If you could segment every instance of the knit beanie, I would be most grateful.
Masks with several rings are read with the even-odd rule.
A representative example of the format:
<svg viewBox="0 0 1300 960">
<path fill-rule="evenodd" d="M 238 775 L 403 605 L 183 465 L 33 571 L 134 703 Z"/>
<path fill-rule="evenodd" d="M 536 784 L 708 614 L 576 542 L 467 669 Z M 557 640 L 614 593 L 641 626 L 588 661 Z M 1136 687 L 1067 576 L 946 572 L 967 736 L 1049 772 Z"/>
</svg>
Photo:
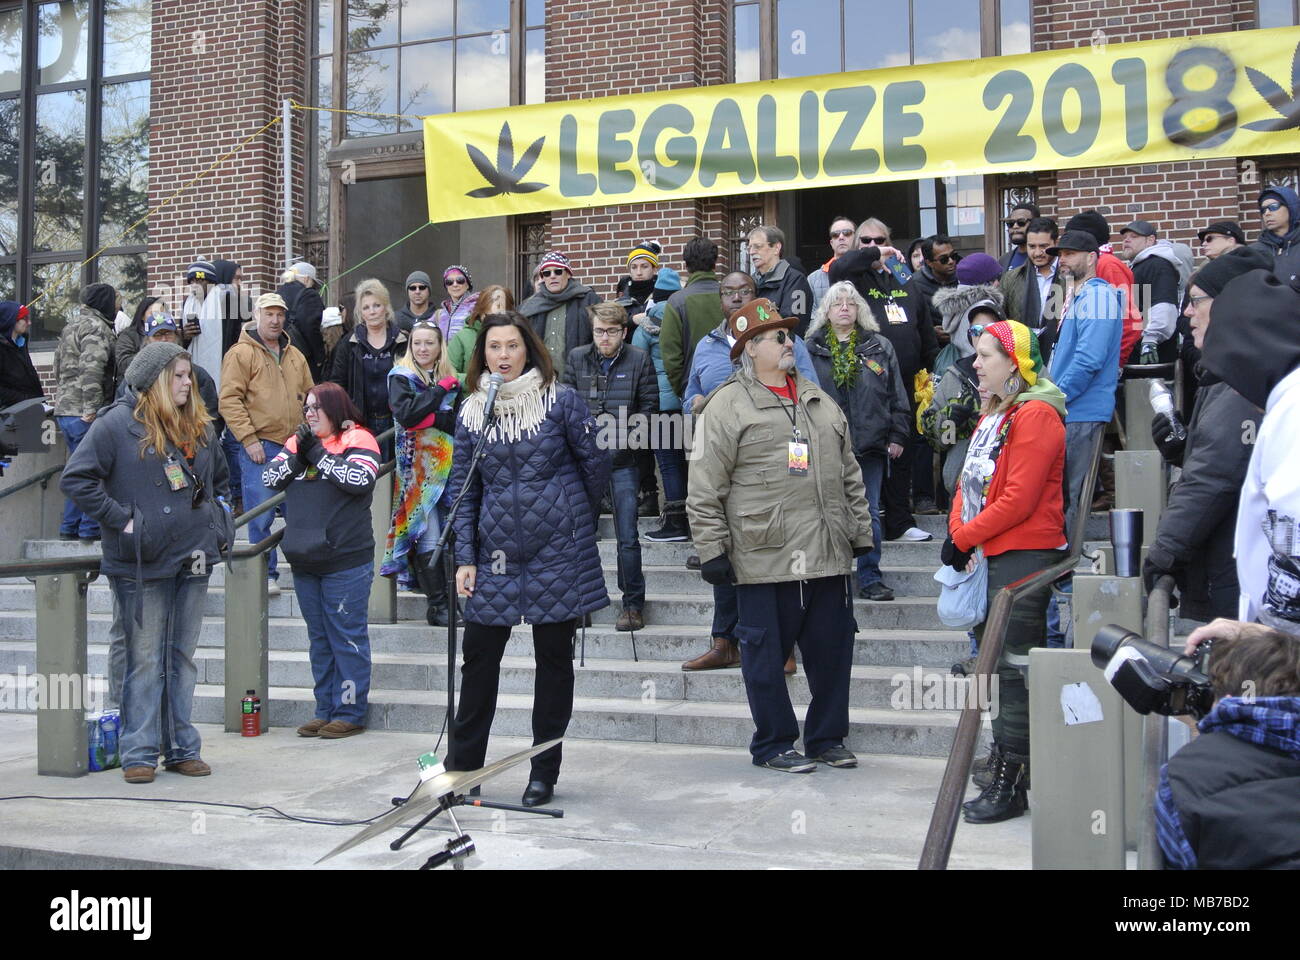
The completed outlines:
<svg viewBox="0 0 1300 960">
<path fill-rule="evenodd" d="M 657 269 L 660 265 L 659 255 L 663 249 L 659 243 L 652 241 L 642 241 L 635 246 L 627 256 L 626 262 L 629 266 L 635 259 L 644 259 L 648 261 Z"/>
<path fill-rule="evenodd" d="M 467 268 L 461 265 L 451 265 L 445 269 L 442 277 L 444 285 L 450 273 L 454 271 L 461 273 L 465 278 L 467 282 L 466 286 L 468 291 L 473 289 L 473 282 L 472 277 Z"/>
<path fill-rule="evenodd" d="M 408 288 L 413 283 L 422 283 L 427 287 L 432 287 L 431 279 L 427 273 L 421 270 L 415 270 L 410 273 L 406 279 L 405 284 Z"/>
<path fill-rule="evenodd" d="M 124 378 L 129 386 L 138 392 L 147 391 L 157 380 L 167 365 L 177 356 L 188 355 L 179 345 L 163 342 L 150 342 L 141 348 L 129 365 Z"/>
<path fill-rule="evenodd" d="M 1189 279 L 1188 286 L 1195 285 L 1211 297 L 1217 298 L 1230 281 L 1240 275 L 1256 269 L 1270 269 L 1273 265 L 1272 259 L 1259 251 L 1248 247 L 1238 247 L 1229 250 L 1215 259 L 1208 262 Z"/>
<path fill-rule="evenodd" d="M 1100 247 L 1110 243 L 1110 228 L 1105 217 L 1095 210 L 1086 210 L 1071 217 L 1064 226 L 1064 231 L 1080 230 L 1088 233 L 1095 237 Z"/>
<path fill-rule="evenodd" d="M 956 274 L 958 283 L 970 286 L 989 283 L 999 278 L 1003 272 L 1000 264 L 996 259 L 983 252 L 976 252 L 962 259 L 957 265 Z"/>
<path fill-rule="evenodd" d="M 1008 320 L 986 325 L 983 331 L 996 337 L 1013 361 L 1018 371 L 1028 386 L 1034 386 L 1042 370 L 1042 362 L 1036 335 L 1027 327 L 1018 321 Z"/>
<path fill-rule="evenodd" d="M 539 273 L 549 267 L 559 267 L 572 274 L 572 268 L 569 259 L 564 255 L 557 251 L 552 251 L 545 254 L 542 258 L 537 267 Z"/>
</svg>

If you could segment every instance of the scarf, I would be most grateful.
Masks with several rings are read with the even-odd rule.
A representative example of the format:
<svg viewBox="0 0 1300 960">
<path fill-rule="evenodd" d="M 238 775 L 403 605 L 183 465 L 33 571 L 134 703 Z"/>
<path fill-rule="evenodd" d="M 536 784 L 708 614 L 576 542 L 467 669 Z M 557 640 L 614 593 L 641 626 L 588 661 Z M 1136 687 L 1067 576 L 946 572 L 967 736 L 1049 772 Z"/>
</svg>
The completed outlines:
<svg viewBox="0 0 1300 960">
<path fill-rule="evenodd" d="M 517 442 L 526 434 L 531 435 L 537 431 L 556 399 L 557 388 L 554 380 L 543 389 L 540 371 L 533 367 L 513 381 L 500 385 L 494 408 L 495 424 L 489 433 L 489 441 Z M 471 432 L 482 433 L 484 426 L 484 410 L 488 391 L 487 377 L 483 376 L 475 393 L 466 398 L 461 408 L 460 419 Z"/>
<path fill-rule="evenodd" d="M 571 278 L 567 286 L 557 293 L 553 294 L 543 285 L 539 283 L 536 291 L 521 306 L 519 310 L 524 316 L 529 317 L 547 313 L 559 306 L 566 304 L 573 299 L 586 296 L 590 292 L 590 288 L 575 279 Z"/>
<path fill-rule="evenodd" d="M 832 357 L 832 378 L 836 386 L 841 389 L 846 389 L 856 382 L 862 364 L 856 353 L 859 329 L 855 323 L 847 341 L 841 342 L 837 334 L 832 329 L 826 339 Z"/>
<path fill-rule="evenodd" d="M 633 280 L 629 277 L 624 280 L 623 286 L 625 295 L 641 304 L 645 303 L 655 291 L 656 276 L 642 280 Z"/>
</svg>

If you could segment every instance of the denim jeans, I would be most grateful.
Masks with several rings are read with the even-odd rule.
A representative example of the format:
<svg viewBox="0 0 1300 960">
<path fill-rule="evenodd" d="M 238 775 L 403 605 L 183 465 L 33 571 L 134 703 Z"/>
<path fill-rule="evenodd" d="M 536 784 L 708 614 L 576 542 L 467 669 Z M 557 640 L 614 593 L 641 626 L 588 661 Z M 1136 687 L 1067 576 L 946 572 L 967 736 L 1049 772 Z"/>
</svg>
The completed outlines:
<svg viewBox="0 0 1300 960">
<path fill-rule="evenodd" d="M 126 637 L 127 659 L 122 707 L 121 766 L 156 766 L 160 752 L 168 765 L 199 758 L 202 739 L 190 720 L 197 674 L 193 657 L 199 636 L 209 577 L 192 575 L 188 569 L 171 578 L 139 581 L 126 577 L 109 578 L 120 607 Z M 136 597 L 140 598 L 139 622 L 137 618 Z"/>
<path fill-rule="evenodd" d="M 618 586 L 623 596 L 623 607 L 632 610 L 643 610 L 645 599 L 645 582 L 642 570 L 641 551 L 638 529 L 638 495 L 640 487 L 640 477 L 638 465 L 614 467 L 611 479 L 613 490 L 612 498 L 618 545 Z"/>
<path fill-rule="evenodd" d="M 656 449 L 654 453 L 662 476 L 665 503 L 685 501 L 687 494 L 687 465 L 684 452 L 680 449 Z"/>
<path fill-rule="evenodd" d="M 249 511 L 274 495 L 274 491 L 264 485 L 262 478 L 266 466 L 282 450 L 282 445 L 268 441 L 262 441 L 265 454 L 265 464 L 255 464 L 242 444 L 239 451 L 239 463 L 242 481 L 243 505 L 245 511 Z M 246 527 L 250 543 L 260 542 L 270 534 L 275 511 L 268 511 L 249 522 Z M 268 578 L 278 580 L 277 551 L 273 549 L 267 553 Z"/>
<path fill-rule="evenodd" d="M 1066 456 L 1064 472 L 1066 536 L 1071 535 L 1083 492 L 1082 488 L 1090 465 L 1089 457 L 1096 434 L 1104 430 L 1107 424 L 1099 422 L 1066 423 Z M 1089 511 L 1094 491 L 1087 490 L 1085 511 Z"/>
<path fill-rule="evenodd" d="M 315 684 L 316 718 L 325 721 L 339 720 L 365 725 L 371 679 L 371 655 L 367 624 L 368 603 L 374 568 L 373 561 L 331 574 L 318 575 L 298 570 L 294 571 L 295 592 L 308 629 L 310 661 Z"/>
<path fill-rule="evenodd" d="M 116 591 L 112 591 L 112 610 L 113 618 L 109 633 L 109 651 L 108 656 L 109 686 L 108 707 L 122 708 L 127 664 L 127 644 L 122 607 L 118 600 Z"/>
<path fill-rule="evenodd" d="M 880 499 L 885 470 L 886 459 L 884 455 L 870 454 L 857 458 L 861 470 L 872 521 L 874 544 L 871 552 L 856 559 L 859 587 L 864 588 L 882 580 L 880 565 L 882 549 L 882 528 L 880 516 Z"/>
<path fill-rule="evenodd" d="M 230 432 L 227 428 L 222 434 L 222 447 L 225 454 L 230 475 L 229 480 L 231 491 L 238 491 L 242 500 L 242 473 L 240 453 L 243 447 Z"/>
<path fill-rule="evenodd" d="M 60 527 L 60 533 L 88 538 L 100 536 L 99 524 L 91 517 L 83 513 L 70 497 L 66 502 Z M 75 416 L 58 416 L 56 420 L 65 437 L 69 458 L 75 451 L 92 425 Z"/>
</svg>

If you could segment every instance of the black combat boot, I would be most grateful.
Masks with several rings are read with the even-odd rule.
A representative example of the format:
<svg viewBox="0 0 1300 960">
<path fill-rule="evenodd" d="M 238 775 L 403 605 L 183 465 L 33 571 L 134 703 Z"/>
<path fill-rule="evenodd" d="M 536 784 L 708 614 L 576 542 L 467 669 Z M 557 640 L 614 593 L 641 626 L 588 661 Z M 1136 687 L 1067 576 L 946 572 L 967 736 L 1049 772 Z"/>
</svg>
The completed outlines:
<svg viewBox="0 0 1300 960">
<path fill-rule="evenodd" d="M 992 778 L 989 785 L 978 798 L 963 804 L 964 818 L 967 823 L 995 823 L 1022 816 L 1029 807 L 1022 776 L 1027 757 L 1004 750 L 992 762 Z"/>
</svg>

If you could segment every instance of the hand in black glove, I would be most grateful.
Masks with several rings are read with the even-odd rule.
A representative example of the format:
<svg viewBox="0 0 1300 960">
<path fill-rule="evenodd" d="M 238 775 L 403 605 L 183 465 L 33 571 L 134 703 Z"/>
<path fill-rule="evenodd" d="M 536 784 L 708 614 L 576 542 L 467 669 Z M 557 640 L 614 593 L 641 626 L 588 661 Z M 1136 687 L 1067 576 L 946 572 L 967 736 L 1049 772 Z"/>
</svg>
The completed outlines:
<svg viewBox="0 0 1300 960">
<path fill-rule="evenodd" d="M 961 429 L 965 427 L 975 415 L 975 410 L 963 404 L 953 404 L 947 412 L 948 418 L 956 429 Z"/>
<path fill-rule="evenodd" d="M 852 547 L 852 555 L 855 559 L 866 555 L 870 553 L 874 547 L 874 543 L 862 546 Z"/>
<path fill-rule="evenodd" d="M 297 457 L 306 465 L 314 465 L 318 459 L 320 442 L 310 426 L 304 423 L 300 425 L 295 435 L 297 440 Z"/>
<path fill-rule="evenodd" d="M 965 572 L 974 551 L 960 551 L 956 546 L 950 535 L 946 540 L 942 548 L 941 559 L 943 563 L 960 572 Z"/>
<path fill-rule="evenodd" d="M 1182 437 L 1175 437 L 1174 425 L 1166 415 L 1161 413 L 1154 415 L 1151 426 L 1152 437 L 1164 460 L 1168 463 L 1175 466 L 1182 466 L 1185 451 L 1186 433 L 1183 429 L 1178 430 Z"/>
<path fill-rule="evenodd" d="M 702 564 L 700 570 L 702 576 L 705 581 L 713 585 L 735 584 L 734 570 L 728 556 L 724 553 Z"/>
<path fill-rule="evenodd" d="M 1143 562 L 1142 573 L 1142 578 L 1146 593 L 1148 597 L 1154 589 L 1157 581 L 1162 577 L 1167 575 L 1172 576 L 1175 572 L 1165 569 L 1156 563 L 1149 557 Z M 1171 609 L 1178 606 L 1177 592 L 1172 592 L 1169 604 Z"/>
</svg>

